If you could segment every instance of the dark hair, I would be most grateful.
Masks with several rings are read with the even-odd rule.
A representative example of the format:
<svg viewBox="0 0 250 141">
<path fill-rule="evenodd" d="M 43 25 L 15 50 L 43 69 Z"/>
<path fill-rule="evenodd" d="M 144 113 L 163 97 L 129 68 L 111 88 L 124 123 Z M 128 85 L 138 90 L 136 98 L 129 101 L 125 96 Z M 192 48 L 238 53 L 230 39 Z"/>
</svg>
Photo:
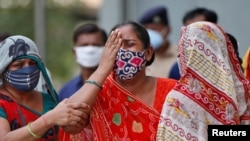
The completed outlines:
<svg viewBox="0 0 250 141">
<path fill-rule="evenodd" d="M 150 46 L 150 42 L 149 35 L 146 29 L 141 25 L 133 21 L 128 21 L 121 23 L 114 26 L 111 30 L 112 31 L 118 28 L 129 25 L 132 27 L 135 32 L 136 35 L 140 40 L 143 44 L 144 49 L 146 49 Z M 147 66 L 151 65 L 153 62 L 155 57 L 155 53 L 154 52 L 150 60 L 150 61 L 147 62 L 146 65 Z"/>
<path fill-rule="evenodd" d="M 0 42 L 4 40 L 10 36 L 11 36 L 11 34 L 7 32 L 0 32 Z"/>
<path fill-rule="evenodd" d="M 238 47 L 238 43 L 235 37 L 229 33 L 226 33 L 226 34 L 229 38 L 229 39 L 231 42 L 233 46 L 238 59 L 240 64 L 242 64 L 242 60 L 239 55 Z"/>
<path fill-rule="evenodd" d="M 104 29 L 99 28 L 98 26 L 92 23 L 86 23 L 88 24 L 83 24 L 76 28 L 76 29 L 73 34 L 73 42 L 75 43 L 77 40 L 78 36 L 82 34 L 86 34 L 100 32 L 103 40 L 103 42 L 104 44 L 107 40 L 107 34 Z"/>
<path fill-rule="evenodd" d="M 193 19 L 194 18 L 199 15 L 203 15 L 205 16 L 205 20 L 210 22 L 217 23 L 217 19 L 218 19 L 217 13 L 211 10 L 209 10 L 205 8 L 196 8 L 194 9 L 189 11 L 184 15 L 183 19 L 182 23 L 183 22 L 184 25 L 186 21 L 189 20 Z"/>
</svg>

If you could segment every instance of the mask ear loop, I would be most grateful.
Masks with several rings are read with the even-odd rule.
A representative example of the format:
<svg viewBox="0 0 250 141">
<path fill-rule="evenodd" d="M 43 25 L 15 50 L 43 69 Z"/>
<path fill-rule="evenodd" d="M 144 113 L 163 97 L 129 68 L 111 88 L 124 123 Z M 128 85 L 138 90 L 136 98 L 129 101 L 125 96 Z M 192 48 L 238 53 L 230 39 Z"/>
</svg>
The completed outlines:
<svg viewBox="0 0 250 141">
<path fill-rule="evenodd" d="M 17 59 L 22 59 L 26 58 L 31 59 L 35 61 L 39 69 L 40 69 L 45 80 L 48 85 L 48 90 L 49 94 L 51 94 L 55 102 L 58 103 L 58 97 L 57 93 L 54 88 L 54 86 L 53 86 L 49 77 L 42 61 L 36 57 L 27 55 L 23 55 L 16 58 Z"/>
</svg>

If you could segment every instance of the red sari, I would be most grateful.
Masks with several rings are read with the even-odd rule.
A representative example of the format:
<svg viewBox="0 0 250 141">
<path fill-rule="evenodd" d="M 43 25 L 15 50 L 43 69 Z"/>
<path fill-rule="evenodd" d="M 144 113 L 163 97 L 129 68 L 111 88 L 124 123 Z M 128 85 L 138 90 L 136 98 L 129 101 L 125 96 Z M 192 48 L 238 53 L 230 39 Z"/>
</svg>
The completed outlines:
<svg viewBox="0 0 250 141">
<path fill-rule="evenodd" d="M 89 140 L 101 141 L 132 140 L 137 140 L 152 141 L 156 140 L 156 133 L 159 120 L 160 114 L 164 100 L 168 92 L 172 89 L 176 82 L 175 80 L 163 78 L 157 78 L 157 87 L 154 105 L 154 108 L 144 104 L 141 100 L 137 98 L 131 93 L 123 88 L 114 80 L 114 76 L 110 74 L 103 85 L 103 90 L 99 93 L 91 114 L 90 125 L 91 123 L 93 138 Z M 87 140 L 86 135 L 85 130 L 78 134 L 72 135 L 66 134 L 61 130 L 59 134 L 60 136 L 59 141 L 78 141 Z"/>
<path fill-rule="evenodd" d="M 28 123 L 33 121 L 39 118 L 43 113 L 39 113 L 25 106 L 14 101 L 8 96 L 4 95 L 0 93 L 0 117 L 4 115 L 4 116 L 9 122 L 11 130 L 12 131 L 16 129 L 20 128 L 27 125 Z M 58 132 L 58 127 L 54 126 L 56 127 L 51 128 L 39 139 L 36 140 L 38 141 L 52 141 L 56 140 Z M 42 94 L 44 103 L 44 110 L 43 112 L 45 113 L 50 110 L 54 108 L 56 104 L 51 96 L 47 94 Z"/>
</svg>

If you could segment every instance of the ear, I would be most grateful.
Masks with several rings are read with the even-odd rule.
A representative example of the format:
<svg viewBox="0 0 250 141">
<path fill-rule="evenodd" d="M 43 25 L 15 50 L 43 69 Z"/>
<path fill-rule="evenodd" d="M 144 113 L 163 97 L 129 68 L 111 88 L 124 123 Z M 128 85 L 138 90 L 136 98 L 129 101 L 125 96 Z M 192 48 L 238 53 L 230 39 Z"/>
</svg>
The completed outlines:
<svg viewBox="0 0 250 141">
<path fill-rule="evenodd" d="M 76 60 L 76 53 L 74 48 L 72 48 L 72 52 Z"/>
<path fill-rule="evenodd" d="M 151 45 L 146 49 L 145 54 L 145 55 L 147 62 L 150 61 L 153 55 L 154 51 L 153 47 Z"/>
<path fill-rule="evenodd" d="M 168 26 L 163 27 L 165 28 L 165 33 L 166 31 L 165 36 L 168 37 L 171 32 L 171 28 L 168 24 Z"/>
</svg>

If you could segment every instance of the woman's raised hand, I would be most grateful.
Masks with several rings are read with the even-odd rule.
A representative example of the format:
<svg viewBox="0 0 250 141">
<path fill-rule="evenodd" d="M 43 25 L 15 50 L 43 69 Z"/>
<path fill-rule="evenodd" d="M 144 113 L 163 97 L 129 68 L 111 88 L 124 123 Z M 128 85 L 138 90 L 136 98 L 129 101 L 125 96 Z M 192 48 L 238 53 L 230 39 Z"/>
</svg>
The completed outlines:
<svg viewBox="0 0 250 141">
<path fill-rule="evenodd" d="M 105 46 L 98 69 L 102 70 L 103 72 L 104 70 L 106 71 L 105 74 L 108 75 L 112 70 L 114 66 L 115 58 L 116 60 L 117 53 L 119 49 L 122 45 L 122 38 L 120 33 L 119 30 L 116 29 L 115 31 L 112 31 L 108 38 L 107 42 L 106 42 Z"/>
</svg>

